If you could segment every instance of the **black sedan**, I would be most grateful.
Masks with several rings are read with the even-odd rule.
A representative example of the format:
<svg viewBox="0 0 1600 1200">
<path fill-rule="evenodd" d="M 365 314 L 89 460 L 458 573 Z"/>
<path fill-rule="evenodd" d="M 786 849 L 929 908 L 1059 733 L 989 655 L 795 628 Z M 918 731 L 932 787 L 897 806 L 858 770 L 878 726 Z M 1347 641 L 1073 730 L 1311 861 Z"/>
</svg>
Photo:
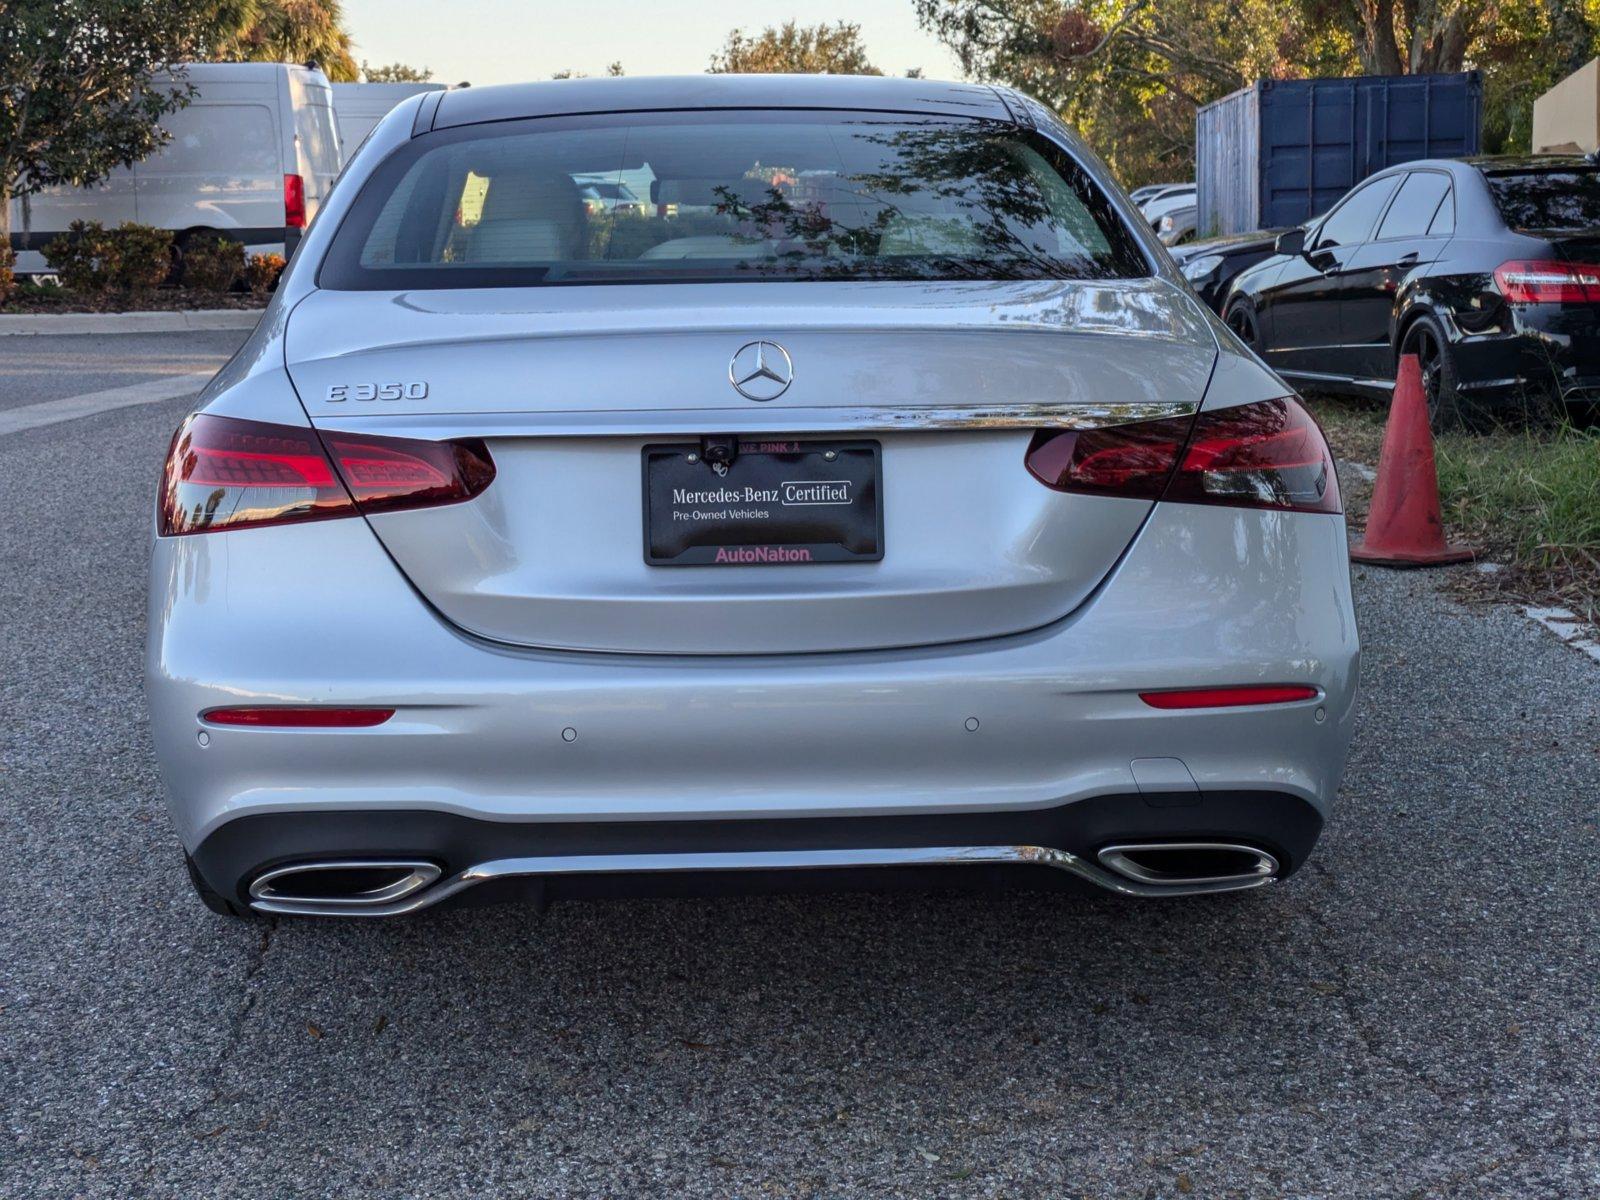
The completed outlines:
<svg viewBox="0 0 1600 1200">
<path fill-rule="evenodd" d="M 1385 395 L 1392 391 L 1399 354 L 1418 354 L 1436 428 L 1456 425 L 1519 404 L 1592 402 L 1600 396 L 1600 177 L 1594 160 L 1565 157 L 1420 160 L 1373 175 L 1353 189 L 1326 215 L 1277 237 L 1276 253 L 1236 277 L 1223 308 L 1226 323 L 1286 378 L 1308 388 Z"/>
<path fill-rule="evenodd" d="M 1277 236 L 1284 230 L 1275 229 L 1187 242 L 1169 247 L 1169 253 L 1200 298 L 1220 316 L 1232 282 L 1241 272 L 1274 254 Z"/>
</svg>

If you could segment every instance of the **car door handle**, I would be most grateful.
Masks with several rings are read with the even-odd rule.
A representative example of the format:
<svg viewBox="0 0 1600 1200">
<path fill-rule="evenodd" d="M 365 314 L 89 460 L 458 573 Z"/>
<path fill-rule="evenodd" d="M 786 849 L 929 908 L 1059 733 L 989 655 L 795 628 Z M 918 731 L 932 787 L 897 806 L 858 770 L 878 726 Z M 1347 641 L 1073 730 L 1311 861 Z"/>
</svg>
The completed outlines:
<svg viewBox="0 0 1600 1200">
<path fill-rule="evenodd" d="M 1420 252 L 1412 251 L 1401 256 L 1398 260 L 1397 265 L 1404 266 L 1414 265 L 1420 260 Z"/>
</svg>

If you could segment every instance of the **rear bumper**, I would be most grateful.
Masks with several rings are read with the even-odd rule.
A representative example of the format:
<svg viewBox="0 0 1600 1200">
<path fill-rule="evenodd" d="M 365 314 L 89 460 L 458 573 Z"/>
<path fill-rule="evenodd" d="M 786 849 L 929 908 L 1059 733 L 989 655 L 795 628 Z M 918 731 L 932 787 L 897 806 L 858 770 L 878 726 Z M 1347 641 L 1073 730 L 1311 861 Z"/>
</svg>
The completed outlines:
<svg viewBox="0 0 1600 1200">
<path fill-rule="evenodd" d="M 252 815 L 224 823 L 195 850 L 195 866 L 215 890 L 237 903 L 266 911 L 319 913 L 315 904 L 252 898 L 249 882 L 276 868 L 335 860 L 432 864 L 439 873 L 391 900 L 359 907 L 344 902 L 321 909 L 319 915 L 400 916 L 445 902 L 479 901 L 531 894 L 545 900 L 618 895 L 673 895 L 950 882 L 1099 888 L 1133 897 L 1243 890 L 1284 879 L 1305 863 L 1324 822 L 1313 804 L 1271 791 L 1098 796 L 1043 810 L 906 816 L 659 822 L 503 823 L 425 811 Z M 1117 844 L 1181 843 L 1247 845 L 1267 852 L 1274 870 L 1254 877 L 1197 884 L 1142 883 L 1104 865 L 1098 851 Z"/>
<path fill-rule="evenodd" d="M 1600 396 L 1600 319 L 1586 306 L 1537 305 L 1524 307 L 1512 313 L 1510 329 L 1490 334 L 1460 336 L 1453 346 L 1462 392 L 1487 403 L 1509 403 L 1556 395 L 1569 402 L 1591 401 Z"/>
<path fill-rule="evenodd" d="M 803 848 L 833 820 L 854 845 L 1030 844 L 1077 852 L 1101 826 L 1024 832 L 1004 823 L 1093 804 L 1133 814 L 1109 836 L 1253 833 L 1276 845 L 1276 816 L 1234 825 L 1209 815 L 1215 795 L 1258 794 L 1265 813 L 1303 807 L 1318 826 L 1339 784 L 1349 737 L 1358 655 L 1342 519 L 1163 504 L 1100 590 L 1072 616 L 1030 633 L 978 642 L 888 652 L 731 658 L 542 653 L 490 645 L 454 632 L 414 594 L 361 521 L 339 521 L 156 541 L 153 555 L 147 688 L 156 747 L 176 827 L 214 888 L 234 894 L 248 874 L 295 855 L 422 855 L 452 869 L 506 856 L 500 845 L 535 853 L 625 831 L 648 851 L 726 824 L 760 835 L 748 848 Z M 212 707 L 255 703 L 395 706 L 387 724 L 361 730 L 207 728 L 196 715 Z M 1140 690 L 1283 682 L 1315 685 L 1317 699 L 1265 708 L 1158 711 L 1138 700 Z M 898 831 L 861 840 L 864 819 L 980 820 L 993 828 L 927 840 Z M 413 819 L 475 832 L 461 845 L 409 833 Z M 1286 837 L 1280 846 L 1291 871 L 1304 853 Z"/>
</svg>

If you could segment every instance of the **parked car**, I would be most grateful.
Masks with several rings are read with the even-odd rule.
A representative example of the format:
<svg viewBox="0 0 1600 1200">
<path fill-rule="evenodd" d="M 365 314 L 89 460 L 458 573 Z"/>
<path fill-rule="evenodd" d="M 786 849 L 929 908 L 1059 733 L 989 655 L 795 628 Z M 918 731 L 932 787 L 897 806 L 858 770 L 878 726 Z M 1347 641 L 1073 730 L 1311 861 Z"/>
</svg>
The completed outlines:
<svg viewBox="0 0 1600 1200">
<path fill-rule="evenodd" d="M 1161 217 L 1171 211 L 1185 207 L 1193 207 L 1196 203 L 1196 190 L 1194 184 L 1182 184 L 1165 187 L 1139 204 L 1140 210 L 1150 223 L 1152 228 L 1156 227 Z"/>
<path fill-rule="evenodd" d="M 193 103 L 162 118 L 161 125 L 171 137 L 160 150 L 131 167 L 114 170 L 103 183 L 87 188 L 56 186 L 12 202 L 12 247 L 19 252 L 17 271 L 26 274 L 47 269 L 39 250 L 76 220 L 96 220 L 109 227 L 127 220 L 174 231 L 179 251 L 195 237 L 223 235 L 243 243 L 250 252 L 290 254 L 340 170 L 340 145 L 329 82 L 319 69 L 276 63 L 197 63 L 184 66 L 183 75 L 198 91 Z"/>
<path fill-rule="evenodd" d="M 619 215 L 624 214 L 635 215 L 644 214 L 648 207 L 647 202 L 634 193 L 626 183 L 605 179 L 580 179 L 576 180 L 584 203 L 594 212 L 608 212 Z"/>
<path fill-rule="evenodd" d="M 580 80 L 432 93 L 402 102 L 359 150 L 250 339 L 178 429 L 166 461 L 152 545 L 146 697 L 171 810 L 202 898 L 222 913 L 392 915 L 521 886 L 545 897 L 648 890 L 1031 876 L 1146 898 L 1262 887 L 1303 865 L 1337 791 L 1351 729 L 1358 651 L 1340 495 L 1323 435 L 1280 380 L 1217 328 L 1147 229 L 1125 219 L 1103 167 L 1044 105 L 985 87 L 857 76 L 728 76 Z M 662 207 L 616 228 L 581 203 L 578 179 L 618 167 L 653 173 Z M 718 207 L 674 213 L 672 200 L 710 193 Z"/>
<path fill-rule="evenodd" d="M 350 158 L 367 135 L 387 113 L 403 100 L 423 92 L 444 90 L 446 84 L 434 82 L 357 82 L 331 84 L 332 101 L 340 138 L 341 165 Z"/>
<path fill-rule="evenodd" d="M 1153 198 L 1158 194 L 1167 189 L 1183 186 L 1169 183 L 1145 185 L 1134 189 L 1129 193 L 1129 198 L 1136 206 L 1140 206 L 1146 201 Z"/>
<path fill-rule="evenodd" d="M 1283 230 L 1266 230 L 1252 233 L 1200 240 L 1192 240 L 1170 248 L 1170 254 L 1180 271 L 1204 302 L 1220 315 L 1230 286 L 1238 274 L 1275 253 L 1276 238 Z"/>
<path fill-rule="evenodd" d="M 1163 213 L 1155 222 L 1155 229 L 1160 240 L 1169 247 L 1192 241 L 1196 233 L 1196 219 L 1197 209 L 1192 203 L 1186 206 L 1171 209 Z"/>
<path fill-rule="evenodd" d="M 1474 158 L 1463 160 L 1426 160 L 1383 171 L 1354 188 L 1324 218 L 1278 236 L 1275 254 L 1236 277 L 1225 306 L 1225 322 L 1285 377 L 1309 386 L 1384 396 L 1392 390 L 1399 354 L 1418 354 L 1433 418 L 1440 428 L 1534 397 L 1590 402 L 1600 390 L 1600 265 L 1600 198 L 1600 167 L 1582 157 Z"/>
</svg>

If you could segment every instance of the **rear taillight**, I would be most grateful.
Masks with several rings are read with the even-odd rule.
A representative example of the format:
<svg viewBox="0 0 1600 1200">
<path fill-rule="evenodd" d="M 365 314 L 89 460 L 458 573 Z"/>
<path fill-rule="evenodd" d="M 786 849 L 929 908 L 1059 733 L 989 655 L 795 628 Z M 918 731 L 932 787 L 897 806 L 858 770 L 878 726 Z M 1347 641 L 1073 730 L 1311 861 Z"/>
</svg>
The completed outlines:
<svg viewBox="0 0 1600 1200">
<path fill-rule="evenodd" d="M 1026 458 L 1029 471 L 1044 484 L 1061 491 L 1144 499 L 1333 513 L 1342 511 L 1333 460 L 1319 426 L 1294 399 L 1283 398 L 1226 408 L 1188 418 L 1133 423 L 1085 431 L 1042 431 L 1034 436 Z"/>
<path fill-rule="evenodd" d="M 160 533 L 169 536 L 441 505 L 467 500 L 481 493 L 494 478 L 495 469 L 486 448 L 479 441 L 439 442 L 334 432 L 320 437 L 314 429 L 201 414 L 188 418 L 174 436 L 165 465 L 159 507 Z"/>
<path fill-rule="evenodd" d="M 283 181 L 285 227 L 305 228 L 307 221 L 304 179 L 300 174 L 284 174 Z"/>
<path fill-rule="evenodd" d="M 1495 285 L 1508 302 L 1520 304 L 1543 303 L 1600 303 L 1600 266 L 1549 260 L 1513 260 L 1502 264 L 1494 272 Z"/>
</svg>

